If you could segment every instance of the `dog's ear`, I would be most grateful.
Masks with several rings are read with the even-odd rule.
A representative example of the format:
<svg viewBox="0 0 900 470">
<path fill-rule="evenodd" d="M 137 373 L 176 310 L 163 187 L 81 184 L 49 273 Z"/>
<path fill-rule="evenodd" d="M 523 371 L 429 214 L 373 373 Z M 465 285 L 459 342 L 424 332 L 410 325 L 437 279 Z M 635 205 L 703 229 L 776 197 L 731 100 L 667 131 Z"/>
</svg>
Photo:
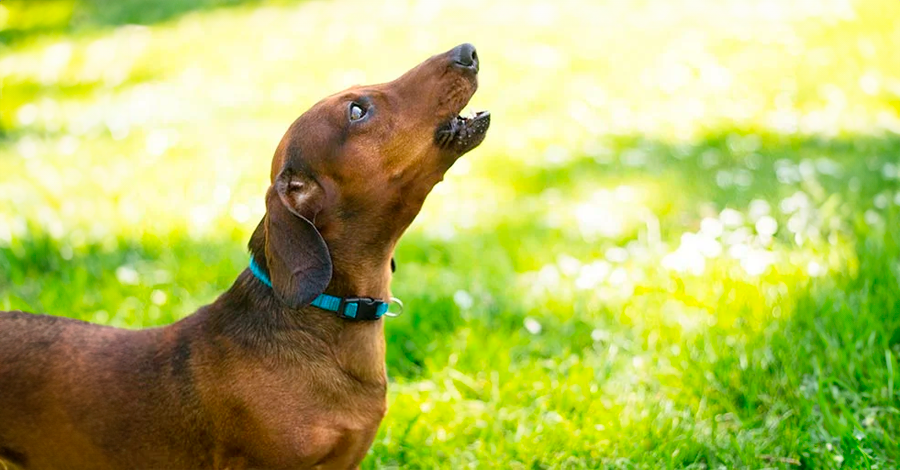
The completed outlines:
<svg viewBox="0 0 900 470">
<path fill-rule="evenodd" d="M 309 303 L 325 290 L 332 276 L 332 263 L 327 245 L 312 221 L 321 209 L 324 201 L 324 190 L 312 179 L 295 171 L 283 170 L 275 179 L 266 196 L 265 241 L 266 264 L 275 293 L 284 303 L 293 308 L 298 308 Z"/>
</svg>

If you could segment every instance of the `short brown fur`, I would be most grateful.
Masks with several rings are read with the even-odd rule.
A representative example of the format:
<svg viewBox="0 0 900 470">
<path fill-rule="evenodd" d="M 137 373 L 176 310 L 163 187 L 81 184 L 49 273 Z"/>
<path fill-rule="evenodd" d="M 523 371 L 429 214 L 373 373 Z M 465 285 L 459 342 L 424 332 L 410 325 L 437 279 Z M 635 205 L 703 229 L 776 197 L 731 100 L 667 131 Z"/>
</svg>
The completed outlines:
<svg viewBox="0 0 900 470">
<path fill-rule="evenodd" d="M 489 122 L 485 117 L 476 128 L 456 133 L 448 146 L 435 137 L 453 121 L 477 88 L 477 57 L 469 44 L 430 58 L 391 83 L 353 88 L 324 99 L 294 121 L 278 146 L 271 167 L 272 184 L 266 195 L 267 213 L 249 242 L 250 252 L 275 285 L 271 289 L 246 269 L 216 301 L 173 325 L 133 332 L 59 317 L 0 311 L 0 467 L 32 469 L 238 469 L 357 468 L 371 445 L 386 410 L 385 344 L 382 321 L 349 321 L 307 304 L 320 293 L 390 299 L 391 260 L 397 240 L 419 212 L 427 194 L 455 160 L 482 140 Z M 348 118 L 348 109 L 355 101 L 366 107 L 365 117 L 353 123 Z"/>
</svg>

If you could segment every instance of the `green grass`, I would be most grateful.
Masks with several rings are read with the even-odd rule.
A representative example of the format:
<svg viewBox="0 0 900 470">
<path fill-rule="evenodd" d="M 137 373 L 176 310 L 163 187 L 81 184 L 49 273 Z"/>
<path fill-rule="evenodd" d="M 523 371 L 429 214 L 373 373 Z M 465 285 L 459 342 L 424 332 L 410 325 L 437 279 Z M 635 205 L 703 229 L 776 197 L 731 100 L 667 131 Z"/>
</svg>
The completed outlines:
<svg viewBox="0 0 900 470">
<path fill-rule="evenodd" d="M 472 106 L 492 110 L 493 126 L 485 143 L 451 169 L 399 246 L 393 292 L 407 304 L 406 315 L 386 323 L 391 408 L 363 468 L 900 468 L 900 67 L 900 6 L 894 2 L 693 2 L 689 0 L 544 4 L 540 2 L 438 3 L 435 8 L 355 2 L 149 2 L 20 2 L 0 3 L 0 308 L 53 313 L 130 328 L 168 324 L 215 298 L 247 264 L 246 241 L 261 215 L 271 153 L 289 122 L 317 99 L 350 84 L 388 80 L 423 58 L 466 40 L 477 44 L 483 62 L 481 88 Z"/>
</svg>

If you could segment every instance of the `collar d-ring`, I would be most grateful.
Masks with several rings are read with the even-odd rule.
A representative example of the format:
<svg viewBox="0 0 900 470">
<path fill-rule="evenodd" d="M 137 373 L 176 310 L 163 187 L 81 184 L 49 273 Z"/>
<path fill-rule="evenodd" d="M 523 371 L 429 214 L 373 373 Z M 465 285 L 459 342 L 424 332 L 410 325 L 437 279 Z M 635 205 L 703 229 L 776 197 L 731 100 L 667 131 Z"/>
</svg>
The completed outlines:
<svg viewBox="0 0 900 470">
<path fill-rule="evenodd" d="M 388 311 L 384 313 L 384 316 L 393 317 L 397 317 L 402 315 L 404 309 L 404 305 L 402 301 L 395 297 L 391 297 L 390 299 Z M 399 307 L 399 311 L 394 312 L 393 310 L 395 305 Z"/>
</svg>

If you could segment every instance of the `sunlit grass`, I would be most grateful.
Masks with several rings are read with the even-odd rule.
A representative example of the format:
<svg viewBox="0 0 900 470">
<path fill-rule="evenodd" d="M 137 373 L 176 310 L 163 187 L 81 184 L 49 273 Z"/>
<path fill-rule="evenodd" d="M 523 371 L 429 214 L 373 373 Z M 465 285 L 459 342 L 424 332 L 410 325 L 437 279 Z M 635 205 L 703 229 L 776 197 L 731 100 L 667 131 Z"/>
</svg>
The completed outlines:
<svg viewBox="0 0 900 470">
<path fill-rule="evenodd" d="M 471 107 L 493 111 L 489 139 L 449 172 L 398 249 L 394 292 L 408 304 L 407 315 L 387 323 L 392 407 L 365 466 L 416 468 L 721 468 L 895 468 L 900 458 L 900 361 L 899 238 L 900 208 L 900 5 L 893 2 L 646 1 L 636 2 L 249 2 L 208 0 L 199 3 L 123 1 L 108 9 L 98 2 L 45 1 L 41 12 L 21 0 L 0 3 L 0 307 L 46 312 L 126 327 L 168 324 L 217 296 L 246 264 L 245 241 L 262 215 L 270 156 L 287 125 L 315 100 L 349 85 L 389 80 L 427 56 L 466 41 L 476 44 L 482 61 L 481 88 Z"/>
</svg>

